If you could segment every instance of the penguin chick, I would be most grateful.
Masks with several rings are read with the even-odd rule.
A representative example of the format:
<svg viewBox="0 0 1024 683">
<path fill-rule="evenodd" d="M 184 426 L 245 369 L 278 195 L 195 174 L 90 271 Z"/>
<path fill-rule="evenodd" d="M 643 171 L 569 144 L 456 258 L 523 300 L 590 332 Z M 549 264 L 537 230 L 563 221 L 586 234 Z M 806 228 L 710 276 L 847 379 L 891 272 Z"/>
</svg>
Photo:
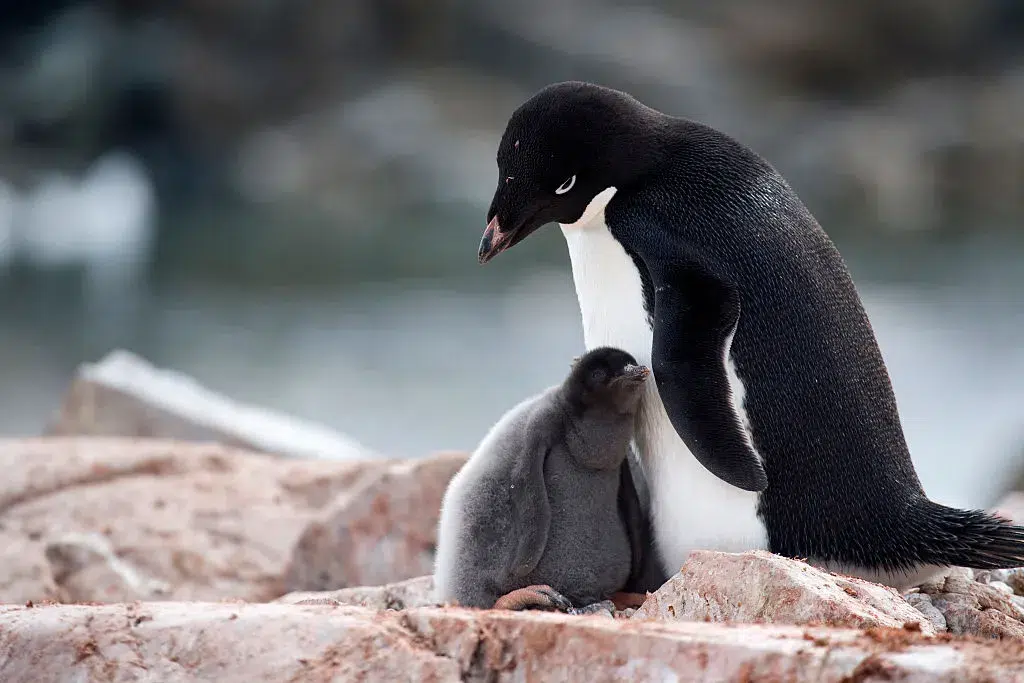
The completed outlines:
<svg viewBox="0 0 1024 683">
<path fill-rule="evenodd" d="M 644 564 L 639 551 L 646 523 L 635 500 L 622 501 L 623 494 L 634 499 L 627 458 L 637 410 L 650 371 L 620 349 L 603 347 L 594 349 L 576 361 L 564 382 L 516 405 L 493 426 L 462 469 L 453 478 L 445 494 L 440 515 L 434 579 L 437 602 L 482 608 L 531 608 L 563 610 L 597 602 L 623 590 Z"/>
</svg>

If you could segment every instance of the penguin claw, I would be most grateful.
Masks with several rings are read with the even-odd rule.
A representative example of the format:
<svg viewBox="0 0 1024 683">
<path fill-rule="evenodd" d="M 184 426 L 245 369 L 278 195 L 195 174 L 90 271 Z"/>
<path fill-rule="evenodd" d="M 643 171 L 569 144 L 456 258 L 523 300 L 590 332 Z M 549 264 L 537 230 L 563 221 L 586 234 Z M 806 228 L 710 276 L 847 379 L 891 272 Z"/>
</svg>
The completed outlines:
<svg viewBox="0 0 1024 683">
<path fill-rule="evenodd" d="M 534 585 L 512 591 L 500 597 L 494 604 L 494 609 L 519 610 L 533 609 L 538 610 L 568 612 L 574 608 L 569 600 L 549 586 L 545 585 Z"/>
</svg>

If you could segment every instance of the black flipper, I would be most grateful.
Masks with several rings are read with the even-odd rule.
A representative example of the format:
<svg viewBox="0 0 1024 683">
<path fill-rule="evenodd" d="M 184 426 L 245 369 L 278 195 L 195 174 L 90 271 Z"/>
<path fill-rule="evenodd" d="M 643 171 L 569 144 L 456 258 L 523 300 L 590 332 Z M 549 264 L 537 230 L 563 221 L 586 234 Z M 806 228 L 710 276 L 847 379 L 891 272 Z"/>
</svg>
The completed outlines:
<svg viewBox="0 0 1024 683">
<path fill-rule="evenodd" d="M 676 264 L 651 271 L 654 288 L 654 324 L 652 369 L 663 404 L 675 429 L 699 462 L 714 475 L 733 486 L 750 491 L 762 491 L 769 485 L 763 466 L 751 443 L 733 404 L 725 363 L 727 344 L 740 319 L 740 298 L 736 290 L 724 283 L 696 264 Z"/>
<path fill-rule="evenodd" d="M 669 578 L 662 569 L 654 543 L 651 521 L 648 513 L 643 507 L 638 494 L 630 467 L 631 458 L 627 456 L 620 468 L 620 483 L 618 497 L 618 505 L 619 513 L 625 524 L 631 548 L 631 572 L 622 592 L 637 593 L 653 592 L 666 582 Z"/>
<path fill-rule="evenodd" d="M 550 526 L 551 512 L 544 477 L 544 469 L 548 449 L 540 444 L 533 443 L 524 451 L 524 455 L 534 453 L 534 457 L 517 458 L 509 477 L 508 484 L 516 489 L 511 497 L 513 502 L 511 538 L 515 540 L 515 554 L 509 567 L 511 575 L 518 580 L 534 570 L 545 550 Z"/>
</svg>

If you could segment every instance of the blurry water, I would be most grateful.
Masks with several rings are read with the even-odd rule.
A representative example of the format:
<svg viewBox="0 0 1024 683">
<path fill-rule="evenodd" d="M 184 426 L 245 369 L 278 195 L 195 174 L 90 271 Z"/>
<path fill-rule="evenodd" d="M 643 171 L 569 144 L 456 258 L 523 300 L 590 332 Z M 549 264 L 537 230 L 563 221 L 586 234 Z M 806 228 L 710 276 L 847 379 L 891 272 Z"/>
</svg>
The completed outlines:
<svg viewBox="0 0 1024 683">
<path fill-rule="evenodd" d="M 474 270 L 471 277 L 435 283 L 409 282 L 303 295 L 166 287 L 148 296 L 138 315 L 96 330 L 95 313 L 40 285 L 28 299 L 9 290 L 3 304 L 7 323 L 0 330 L 0 433 L 36 434 L 58 399 L 77 362 L 94 359 L 113 346 L 125 346 L 159 364 L 188 372 L 218 391 L 333 425 L 383 453 L 418 457 L 438 449 L 469 449 L 507 408 L 527 395 L 561 379 L 583 344 L 568 265 L 559 269 L 536 271 Z M 969 267 L 961 249 L 953 250 L 948 270 L 940 257 L 906 260 L 932 274 L 906 274 L 903 284 L 882 284 L 883 260 L 863 254 L 850 257 L 892 375 L 911 450 L 928 493 L 945 503 L 985 506 L 1002 485 L 1024 438 L 1024 316 L 1019 292 L 1024 291 L 1024 275 L 1016 267 L 1020 252 L 982 253 L 983 267 Z M 489 291 L 479 289 L 482 280 L 492 283 Z M 505 279 L 486 280 L 497 272 Z"/>
</svg>

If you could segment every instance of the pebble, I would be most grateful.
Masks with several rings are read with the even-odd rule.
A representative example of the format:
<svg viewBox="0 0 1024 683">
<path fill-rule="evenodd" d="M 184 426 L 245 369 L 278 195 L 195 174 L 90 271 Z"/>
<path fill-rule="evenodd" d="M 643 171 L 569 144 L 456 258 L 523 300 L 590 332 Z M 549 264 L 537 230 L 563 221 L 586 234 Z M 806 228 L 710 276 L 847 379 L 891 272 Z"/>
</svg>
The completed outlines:
<svg viewBox="0 0 1024 683">
<path fill-rule="evenodd" d="M 987 582 L 999 582 L 1008 583 L 1009 574 L 1013 570 L 1005 569 L 996 569 L 985 572 L 989 577 Z"/>
<path fill-rule="evenodd" d="M 1014 568 L 1016 569 L 1004 570 L 1007 576 L 1002 580 L 1006 583 L 1013 589 L 1016 594 L 1020 595 L 1024 595 L 1024 568 Z"/>
<path fill-rule="evenodd" d="M 609 600 L 606 600 L 588 605 L 584 607 L 571 609 L 568 613 L 578 615 L 594 615 L 611 618 L 614 618 L 616 610 L 613 602 Z"/>
<path fill-rule="evenodd" d="M 943 592 L 961 594 L 968 593 L 974 580 L 974 574 L 972 570 L 968 568 L 953 567 L 949 572 L 945 579 L 943 587 Z"/>
<path fill-rule="evenodd" d="M 904 598 L 939 630 L 957 634 L 1009 637 L 1024 636 L 1024 567 L 1010 569 L 976 570 L 954 568 L 938 578 L 921 584 L 917 589 L 904 593 Z"/>
<path fill-rule="evenodd" d="M 931 623 L 932 623 L 938 632 L 942 632 L 947 630 L 947 623 L 945 617 L 941 611 L 934 606 L 929 596 L 922 593 L 914 593 L 907 596 L 907 602 L 916 609 Z"/>
</svg>

